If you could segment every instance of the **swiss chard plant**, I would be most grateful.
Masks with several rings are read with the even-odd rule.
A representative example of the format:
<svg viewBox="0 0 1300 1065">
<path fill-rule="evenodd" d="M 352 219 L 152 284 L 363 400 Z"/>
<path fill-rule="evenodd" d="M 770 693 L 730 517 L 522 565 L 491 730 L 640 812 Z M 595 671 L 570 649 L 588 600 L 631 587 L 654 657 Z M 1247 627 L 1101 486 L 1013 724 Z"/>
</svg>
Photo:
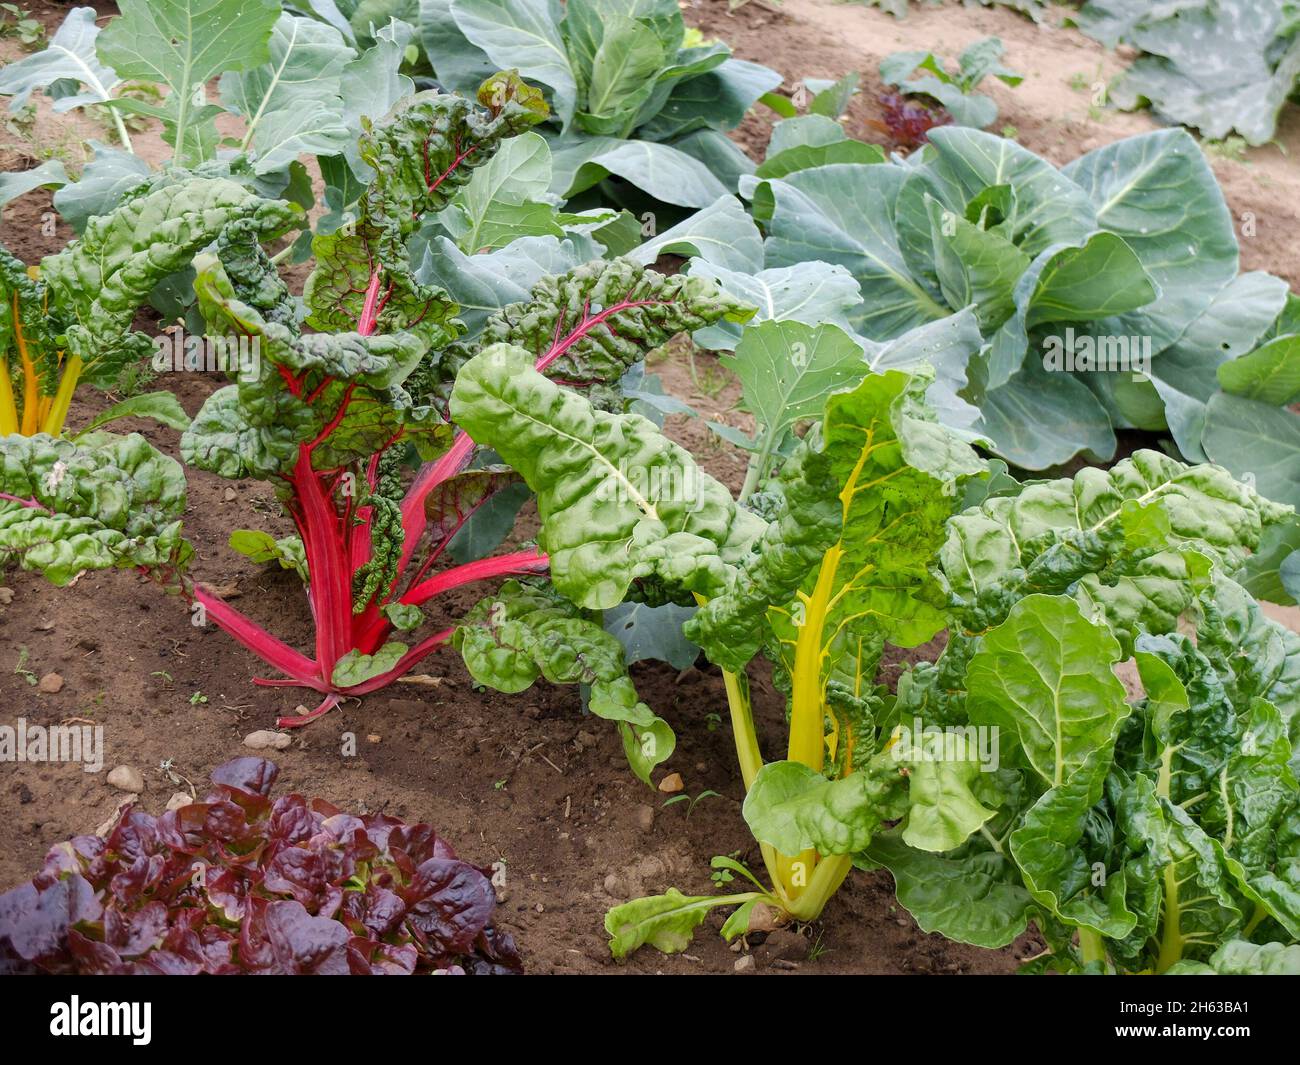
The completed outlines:
<svg viewBox="0 0 1300 1065">
<path fill-rule="evenodd" d="M 355 817 L 323 799 L 291 794 L 270 798 L 278 767 L 262 758 L 242 757 L 216 768 L 205 798 L 156 816 L 128 807 L 105 836 L 82 835 L 52 847 L 38 876 L 0 896 L 0 972 L 11 974 L 162 975 L 409 975 L 413 974 L 502 975 L 522 971 L 512 936 L 494 926 L 495 891 L 487 872 L 457 858 L 450 845 L 426 824 L 408 824 L 380 813 Z"/>
<path fill-rule="evenodd" d="M 186 575 L 191 548 L 179 534 L 185 487 L 181 467 L 136 436 L 87 438 L 81 445 L 44 436 L 0 439 L 0 552 L 64 585 L 86 569 L 140 568 L 191 597 L 203 620 L 217 624 L 279 673 L 258 683 L 314 689 L 322 699 L 314 714 L 281 721 L 292 726 L 398 679 L 454 636 L 455 627 L 425 633 L 425 609 L 442 593 L 491 578 L 544 574 L 552 563 L 545 550 L 529 546 L 486 558 L 510 528 L 476 538 L 451 567 L 453 542 L 521 479 L 447 419 L 447 398 L 460 366 L 480 348 L 507 345 L 530 353 L 529 364 L 621 410 L 629 401 L 618 385 L 627 371 L 676 334 L 750 316 L 754 310 L 701 278 L 665 277 L 622 259 L 599 260 L 538 279 L 521 299 L 477 319 L 471 335 L 452 298 L 413 266 L 406 244 L 426 214 L 444 209 L 507 139 L 537 122 L 546 109 L 537 92 L 504 73 L 488 80 L 475 102 L 433 91 L 408 97 L 361 137 L 360 155 L 374 171 L 354 225 L 313 239 L 316 264 L 300 301 L 290 295 L 264 251 L 252 220 L 230 223 L 195 263 L 198 302 L 213 334 L 245 344 L 256 356 L 236 382 L 213 392 L 181 436 L 184 462 L 227 478 L 261 478 L 274 484 L 297 534 L 279 538 L 254 530 L 237 530 L 231 546 L 261 561 L 276 561 L 304 578 L 315 624 L 314 654 L 297 651 Z M 523 687 L 538 677 L 590 686 L 592 712 L 619 721 L 635 769 L 643 777 L 672 751 L 671 732 L 634 694 L 620 644 L 591 616 L 571 616 L 534 645 L 513 647 L 512 683 Z M 472 614 L 456 638 L 472 668 L 505 654 L 485 644 L 498 635 L 505 607 Z M 550 608 L 529 587 L 509 583 L 499 595 L 538 624 Z"/>
<path fill-rule="evenodd" d="M 934 667 L 917 667 L 899 683 L 898 704 L 956 729 L 995 729 L 1002 757 L 989 819 L 961 847 L 927 854 L 893 830 L 877 836 L 861 858 L 892 870 L 901 900 L 924 928 L 984 946 L 1003 946 L 1033 922 L 1047 945 L 1033 969 L 1141 972 L 1267 971 L 1284 965 L 1300 935 L 1300 867 L 1295 856 L 1300 824 L 1300 637 L 1268 617 L 1234 579 L 1242 552 L 1283 509 L 1263 503 L 1216 466 L 1182 467 L 1165 457 L 1141 452 L 1106 473 L 1091 471 L 1070 482 L 1031 483 L 1018 493 L 992 498 L 952 519 L 939 566 L 954 616 L 948 647 Z M 1136 666 L 1138 694 L 1128 696 L 1113 667 L 1125 660 Z"/>
<path fill-rule="evenodd" d="M 734 58 L 725 43 L 705 41 L 686 27 L 676 0 L 576 0 L 562 5 L 555 0 L 439 0 L 420 8 L 421 39 L 439 82 L 449 89 L 469 89 L 493 69 L 518 68 L 523 77 L 548 88 L 553 118 L 550 129 L 555 166 L 551 192 L 566 198 L 600 185 L 607 199 L 638 208 L 649 199 L 678 208 L 702 208 L 735 189 L 738 177 L 753 166 L 723 133 L 739 124 L 752 104 L 779 85 L 782 77 L 768 68 Z M 642 199 L 629 198 L 624 183 L 640 191 Z"/>
<path fill-rule="evenodd" d="M 155 346 L 150 336 L 130 329 L 137 311 L 160 281 L 188 266 L 193 257 L 233 223 L 261 239 L 271 239 L 300 225 L 304 214 L 295 204 L 261 198 L 240 183 L 224 178 L 201 178 L 176 170 L 135 191 L 116 210 L 90 221 L 79 239 L 30 268 L 0 246 L 0 434 L 60 436 L 76 389 L 82 380 L 104 387 L 112 386 L 125 366 L 151 361 Z M 171 393 L 159 392 L 131 397 L 94 419 L 91 429 L 126 415 L 150 415 L 178 429 L 189 421 Z"/>
<path fill-rule="evenodd" d="M 1140 452 L 1109 470 L 1023 485 L 991 469 L 926 406 L 929 373 L 871 372 L 860 350 L 807 355 L 829 341 L 808 328 L 801 367 L 764 373 L 761 352 L 746 384 L 749 407 L 778 422 L 764 470 L 780 467 L 742 506 L 643 419 L 597 410 L 586 398 L 531 370 L 529 353 L 506 346 L 485 349 L 462 369 L 452 393 L 452 416 L 518 470 L 538 495 L 541 543 L 551 558 L 548 619 L 563 599 L 578 613 L 631 601 L 699 603 L 685 631 L 723 671 L 745 796 L 744 815 L 760 844 L 767 883 L 728 857 L 714 862 L 751 880 L 754 889 L 726 896 L 686 896 L 678 891 L 617 906 L 606 920 L 616 957 L 645 944 L 681 951 L 713 907 L 736 907 L 722 934 L 743 934 L 760 904 L 784 920 L 814 920 L 855 865 L 887 864 L 900 878 L 900 896 L 922 923 L 970 942 L 1008 943 L 1033 919 L 1050 941 L 1054 966 L 1160 971 L 1295 938 L 1290 912 L 1300 881 L 1286 836 L 1299 813 L 1294 775 L 1300 716 L 1300 639 L 1267 619 L 1233 579 L 1268 527 L 1290 515 L 1214 465 L 1188 466 L 1158 452 Z M 784 760 L 765 761 L 751 710 L 746 666 L 762 651 L 789 706 Z M 948 645 L 938 660 L 905 670 L 894 693 L 876 683 L 884 646 L 914 647 L 943 632 Z M 1200 672 L 1172 684 L 1192 647 L 1178 632 L 1181 617 L 1200 623 Z M 1112 667 L 1137 653 L 1146 697 L 1130 703 Z M 1187 702 L 1204 697 L 1211 666 L 1219 678 L 1214 727 Z M 1192 914 L 1208 884 L 1227 900 L 1210 925 Z M 507 647 L 543 638 L 521 610 Z M 509 655 L 478 677 L 509 691 Z M 1117 942 L 1097 945 L 1092 914 L 1115 916 L 1099 933 Z M 812 418 L 814 425 L 800 440 L 792 430 Z M 1142 796 L 1141 814 L 1119 790 Z M 1192 870 L 1206 882 L 1181 890 Z"/>
</svg>

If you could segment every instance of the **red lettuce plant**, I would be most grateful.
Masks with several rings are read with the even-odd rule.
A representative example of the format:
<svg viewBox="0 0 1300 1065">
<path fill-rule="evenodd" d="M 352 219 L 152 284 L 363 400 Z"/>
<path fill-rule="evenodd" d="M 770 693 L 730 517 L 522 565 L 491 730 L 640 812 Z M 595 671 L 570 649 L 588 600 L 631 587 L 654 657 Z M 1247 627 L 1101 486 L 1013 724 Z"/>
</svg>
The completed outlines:
<svg viewBox="0 0 1300 1065">
<path fill-rule="evenodd" d="M 485 872 L 456 858 L 450 846 L 426 824 L 409 825 L 383 814 L 354 817 L 325 801 L 296 794 L 268 797 L 279 769 L 266 759 L 243 756 L 220 766 L 212 775 L 213 787 L 203 800 L 155 817 L 133 808 L 126 809 L 108 837 L 80 836 L 51 848 L 41 872 L 31 881 L 0 896 L 0 974 L 279 974 L 372 975 L 429 973 L 489 975 L 521 972 L 521 963 L 512 938 L 492 925 L 496 894 Z"/>
<path fill-rule="evenodd" d="M 933 128 L 950 124 L 953 119 L 942 106 L 929 104 L 922 100 L 894 92 L 880 94 L 878 99 L 881 115 L 879 120 L 868 120 L 868 124 L 878 131 L 888 135 L 893 148 L 914 149 L 927 142 L 929 131 Z"/>
</svg>

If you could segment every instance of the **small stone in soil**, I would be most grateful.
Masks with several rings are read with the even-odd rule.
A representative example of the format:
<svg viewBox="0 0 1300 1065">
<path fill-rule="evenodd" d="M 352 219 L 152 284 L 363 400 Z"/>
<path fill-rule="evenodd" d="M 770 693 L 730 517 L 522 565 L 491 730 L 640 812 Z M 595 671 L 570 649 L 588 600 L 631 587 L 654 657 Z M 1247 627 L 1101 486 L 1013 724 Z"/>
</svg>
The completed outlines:
<svg viewBox="0 0 1300 1065">
<path fill-rule="evenodd" d="M 766 964 L 806 960 L 808 953 L 809 945 L 807 940 L 796 932 L 787 928 L 780 928 L 769 933 L 759 952 Z"/>
<path fill-rule="evenodd" d="M 292 742 L 291 736 L 286 733 L 277 732 L 269 730 L 258 730 L 247 735 L 244 739 L 244 745 L 254 750 L 269 749 L 282 750 L 287 748 Z"/>
<path fill-rule="evenodd" d="M 738 973 L 746 973 L 753 972 L 757 966 L 753 955 L 744 955 L 734 963 L 734 971 Z"/>
<path fill-rule="evenodd" d="M 49 694 L 59 693 L 64 686 L 64 680 L 61 675 L 55 672 L 50 672 L 41 677 L 38 683 L 38 691 Z"/>
<path fill-rule="evenodd" d="M 776 909 L 762 902 L 757 902 L 751 911 L 748 929 L 749 933 L 770 932 L 775 931 L 780 927 L 783 915 Z"/>
<path fill-rule="evenodd" d="M 115 768 L 108 775 L 106 779 L 107 784 L 118 789 L 136 794 L 142 793 L 145 789 L 145 782 L 140 772 L 132 767 L 123 765 Z"/>
<path fill-rule="evenodd" d="M 191 804 L 194 800 L 189 793 L 181 792 L 175 792 L 168 800 L 165 809 L 169 812 Z"/>
<path fill-rule="evenodd" d="M 673 772 L 662 778 L 657 788 L 661 792 L 670 794 L 683 791 L 684 785 L 683 780 L 680 773 Z"/>
<path fill-rule="evenodd" d="M 604 879 L 603 886 L 606 893 L 615 898 L 621 899 L 624 898 L 622 884 L 618 876 L 613 873 L 609 873 Z"/>
</svg>

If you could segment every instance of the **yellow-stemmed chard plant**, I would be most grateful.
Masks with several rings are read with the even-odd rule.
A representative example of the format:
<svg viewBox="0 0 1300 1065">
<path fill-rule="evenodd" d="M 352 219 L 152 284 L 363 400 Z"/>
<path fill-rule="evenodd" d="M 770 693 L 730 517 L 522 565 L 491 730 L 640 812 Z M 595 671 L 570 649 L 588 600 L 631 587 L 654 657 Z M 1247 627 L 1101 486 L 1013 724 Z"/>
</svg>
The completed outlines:
<svg viewBox="0 0 1300 1065">
<path fill-rule="evenodd" d="M 742 885 L 732 893 L 689 895 L 676 890 L 619 904 L 605 918 L 615 958 L 645 946 L 682 951 L 715 906 L 734 910 L 720 929 L 725 938 L 818 918 L 854 868 L 887 868 L 920 928 L 988 948 L 1004 947 L 1034 923 L 1048 946 L 1030 968 L 1072 972 L 1252 971 L 1300 934 L 1292 846 L 1298 820 L 1292 743 L 1285 727 L 1300 704 L 1300 638 L 1267 619 L 1235 579 L 1266 528 L 1291 516 L 1216 465 L 1186 465 L 1161 452 L 1139 451 L 1108 470 L 1084 469 L 1073 477 L 1020 483 L 986 462 L 935 414 L 929 367 L 872 373 L 854 342 L 834 326 L 765 321 L 748 328 L 733 360 L 759 431 L 746 443 L 761 465 L 745 507 L 643 416 L 608 412 L 530 368 L 529 354 L 500 344 L 483 350 L 460 370 L 450 405 L 457 422 L 519 472 L 536 493 L 553 593 L 579 611 L 609 610 L 623 602 L 700 604 L 682 630 L 722 672 L 745 796 L 742 813 L 757 842 L 767 882 L 731 855 L 713 858 L 713 880 Z M 561 638 L 555 602 L 538 624 L 501 595 L 492 653 L 465 659 L 477 681 L 517 692 L 519 648 Z M 788 705 L 783 736 L 761 735 L 751 708 L 748 673 L 762 656 Z M 946 643 L 936 660 L 906 666 L 892 687 L 880 683 L 884 647 L 914 648 L 939 635 Z M 1136 656 L 1145 694 L 1130 699 L 1114 668 Z M 1196 645 L 1179 633 L 1180 618 L 1197 625 Z M 1265 737 L 1244 756 L 1246 734 Z M 924 327 L 917 348 L 934 350 Z M 784 758 L 764 760 L 778 741 Z"/>
</svg>

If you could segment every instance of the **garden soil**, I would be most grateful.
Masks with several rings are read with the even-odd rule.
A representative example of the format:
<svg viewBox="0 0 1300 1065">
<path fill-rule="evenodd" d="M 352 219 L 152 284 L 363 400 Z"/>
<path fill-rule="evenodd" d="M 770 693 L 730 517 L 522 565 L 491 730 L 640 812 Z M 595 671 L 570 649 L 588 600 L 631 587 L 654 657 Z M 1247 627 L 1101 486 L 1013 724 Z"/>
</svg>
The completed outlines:
<svg viewBox="0 0 1300 1065">
<path fill-rule="evenodd" d="M 641 664 L 633 669 L 641 696 L 677 731 L 679 748 L 655 778 L 678 772 L 695 804 L 673 803 L 630 775 L 614 728 L 582 713 L 575 689 L 539 685 L 517 697 L 477 691 L 453 652 L 428 658 L 426 676 L 340 708 L 292 735 L 291 746 L 272 755 L 282 769 L 277 789 L 321 796 L 353 812 L 378 812 L 434 825 L 467 861 L 506 869 L 498 921 L 516 936 L 533 973 L 1006 973 L 1038 949 L 1031 934 L 998 952 L 980 951 L 922 933 L 896 902 L 887 873 L 856 873 L 814 926 L 753 937 L 731 950 L 715 933 L 722 914 L 708 920 L 687 953 L 667 958 L 647 948 L 620 965 L 610 960 L 602 916 L 613 903 L 674 886 L 689 894 L 711 892 L 709 859 L 725 853 L 762 867 L 739 810 L 743 792 L 730 740 L 722 681 L 716 670 Z M 129 573 L 86 574 L 70 589 L 55 591 L 30 574 L 6 573 L 0 586 L 0 722 L 102 724 L 106 764 L 100 774 L 61 764 L 0 765 L 0 891 L 32 875 L 51 844 L 101 826 L 128 795 L 106 784 L 108 769 L 127 764 L 144 776 L 140 806 L 158 814 L 175 792 L 202 791 L 213 767 L 248 751 L 242 739 L 295 709 L 295 692 L 254 686 L 260 663 L 214 627 L 193 628 L 186 606 Z M 878 60 L 897 48 L 929 47 L 950 54 L 977 38 L 995 33 L 1008 43 L 1007 64 L 1030 75 L 1021 91 L 994 89 L 1003 115 L 1029 147 L 1057 162 L 1152 124 L 1145 116 L 1088 116 L 1088 99 L 1068 87 L 1072 73 L 1115 72 L 1116 60 L 1073 32 L 1040 29 L 1005 10 L 919 9 L 901 24 L 874 10 L 816 0 L 788 0 L 779 10 L 752 3 L 729 15 L 725 0 L 707 0 L 687 9 L 687 20 L 794 79 L 862 72 L 865 92 L 850 108 L 850 133 L 869 139 Z M 294 646 L 310 647 L 311 625 L 299 583 L 287 573 L 255 567 L 225 546 L 231 528 L 289 532 L 267 483 L 233 483 L 191 470 L 186 526 L 196 548 L 195 575 Z M 1272 270 L 1300 288 L 1300 262 L 1293 242 L 1300 177 L 1274 147 L 1215 164 L 1236 215 L 1253 211 L 1257 238 L 1243 241 L 1244 266 Z M 708 417 L 744 426 L 735 382 L 707 355 L 690 362 L 678 352 L 654 365 L 669 387 Z M 51 115 L 43 103 L 34 125 L 0 131 L 0 167 L 13 170 L 56 154 L 77 152 L 82 119 Z M 10 204 L 0 216 L 0 241 L 29 262 L 62 246 L 71 234 L 48 225 L 49 194 L 37 193 Z M 743 458 L 696 423 L 673 418 L 668 431 L 699 454 L 707 471 L 735 488 L 743 476 Z M 764 671 L 753 670 L 756 713 L 767 756 L 778 757 L 782 707 Z M 199 374 L 161 380 L 193 414 L 218 383 Z M 751 116 L 736 136 L 749 152 L 760 155 L 770 122 Z M 83 425 L 111 400 L 86 390 L 72 411 L 71 429 Z M 177 433 L 145 422 L 124 424 L 176 455 Z M 443 604 L 447 623 L 474 603 L 473 590 Z M 40 2 L 30 6 L 52 28 L 67 7 Z M 1294 108 L 1281 139 L 1300 149 Z M 895 653 L 881 677 L 891 683 L 906 655 Z M 142 135 L 141 152 L 162 159 L 166 149 Z M 534 518 L 525 512 L 516 538 L 535 532 Z M 0 59 L 18 55 L 13 42 L 3 41 Z M 908 654 L 933 658 L 933 645 Z"/>
</svg>

